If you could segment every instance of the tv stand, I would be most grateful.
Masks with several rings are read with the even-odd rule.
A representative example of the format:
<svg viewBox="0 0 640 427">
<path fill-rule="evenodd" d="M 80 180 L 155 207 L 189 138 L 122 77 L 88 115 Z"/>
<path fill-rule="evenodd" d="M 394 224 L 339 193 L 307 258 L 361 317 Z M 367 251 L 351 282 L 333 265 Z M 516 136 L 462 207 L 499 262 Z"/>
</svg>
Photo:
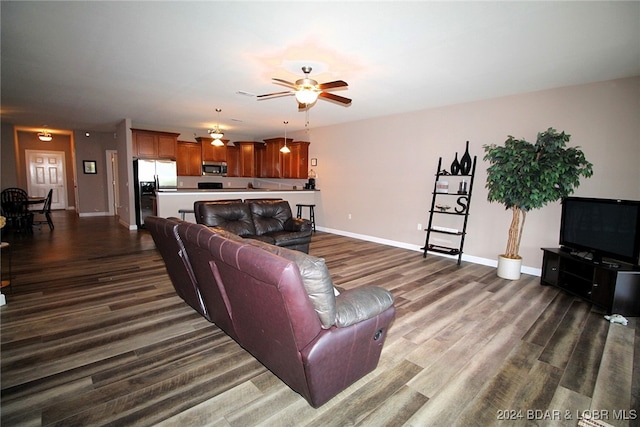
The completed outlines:
<svg viewBox="0 0 640 427">
<path fill-rule="evenodd" d="M 575 256 L 565 250 L 558 248 L 542 248 L 544 254 L 542 267 L 541 284 L 556 286 L 572 294 L 580 297 L 598 307 L 603 309 L 609 314 L 620 314 L 624 316 L 636 317 L 640 316 L 640 269 L 626 264 L 619 264 L 614 261 L 595 262 L 586 258 Z"/>
</svg>

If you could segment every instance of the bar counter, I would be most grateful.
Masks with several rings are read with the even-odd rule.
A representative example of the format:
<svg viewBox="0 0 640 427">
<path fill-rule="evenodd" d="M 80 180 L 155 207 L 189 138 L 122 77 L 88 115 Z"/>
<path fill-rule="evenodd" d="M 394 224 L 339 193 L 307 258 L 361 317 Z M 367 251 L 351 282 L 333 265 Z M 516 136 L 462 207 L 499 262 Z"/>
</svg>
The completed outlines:
<svg viewBox="0 0 640 427">
<path fill-rule="evenodd" d="M 156 192 L 156 203 L 157 215 L 164 218 L 171 217 L 181 218 L 179 210 L 193 210 L 194 201 L 236 199 L 279 198 L 289 201 L 290 206 L 294 217 L 297 211 L 296 204 L 300 203 L 305 204 L 316 204 L 316 196 L 320 190 L 299 190 L 267 189 L 227 188 L 225 189 L 191 189 L 161 190 Z M 185 220 L 195 222 L 195 216 L 191 213 L 186 213 Z"/>
</svg>

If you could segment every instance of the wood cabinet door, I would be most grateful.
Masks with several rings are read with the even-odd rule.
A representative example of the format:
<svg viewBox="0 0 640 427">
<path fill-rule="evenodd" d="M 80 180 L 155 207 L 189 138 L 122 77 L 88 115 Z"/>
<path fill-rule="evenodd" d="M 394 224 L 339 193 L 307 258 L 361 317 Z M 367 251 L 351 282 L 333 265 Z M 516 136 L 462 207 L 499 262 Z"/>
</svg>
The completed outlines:
<svg viewBox="0 0 640 427">
<path fill-rule="evenodd" d="M 266 151 L 263 166 L 263 172 L 265 177 L 276 178 L 281 178 L 285 176 L 283 170 L 283 166 L 284 155 L 288 156 L 292 153 L 284 154 L 279 151 L 284 145 L 284 138 L 272 138 L 264 140 L 266 147 Z M 292 139 L 287 138 L 287 144 L 291 143 Z"/>
<path fill-rule="evenodd" d="M 177 146 L 177 172 L 178 176 L 202 176 L 201 147 L 199 143 L 188 142 L 182 141 L 178 141 Z"/>
<path fill-rule="evenodd" d="M 177 144 L 177 137 L 168 135 L 159 134 L 157 138 L 157 142 L 158 146 L 157 151 L 158 158 L 163 159 L 169 159 L 176 160 Z"/>
<path fill-rule="evenodd" d="M 256 176 L 255 171 L 255 143 L 251 142 L 239 142 L 240 158 L 240 176 L 245 177 L 252 177 Z"/>
<path fill-rule="evenodd" d="M 596 267 L 594 273 L 592 290 L 591 291 L 591 299 L 592 303 L 599 306 L 607 309 L 611 309 L 614 300 L 616 284 L 616 272 L 601 268 Z"/>
<path fill-rule="evenodd" d="M 134 132 L 133 135 L 134 146 L 133 155 L 140 158 L 145 158 L 154 159 L 158 156 L 156 136 L 154 134 L 146 132 Z"/>
<path fill-rule="evenodd" d="M 240 171 L 240 148 L 236 142 L 236 146 L 227 146 L 226 149 L 227 173 L 227 176 L 232 177 L 237 177 L 241 176 Z"/>
<path fill-rule="evenodd" d="M 296 141 L 291 144 L 291 154 L 294 154 L 291 158 L 291 178 L 308 179 L 308 158 L 309 142 L 303 141 Z"/>
<path fill-rule="evenodd" d="M 227 161 L 227 144 L 230 140 L 222 139 L 225 145 L 223 146 L 217 146 L 210 144 L 213 140 L 212 138 L 200 137 L 195 139 L 202 143 L 202 161 L 223 162 Z"/>
</svg>

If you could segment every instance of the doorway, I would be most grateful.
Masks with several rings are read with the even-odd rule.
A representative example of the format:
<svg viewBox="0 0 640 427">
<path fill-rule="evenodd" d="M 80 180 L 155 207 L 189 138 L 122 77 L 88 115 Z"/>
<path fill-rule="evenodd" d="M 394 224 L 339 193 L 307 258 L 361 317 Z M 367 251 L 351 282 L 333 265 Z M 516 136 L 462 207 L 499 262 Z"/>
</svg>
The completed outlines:
<svg viewBox="0 0 640 427">
<path fill-rule="evenodd" d="M 49 190 L 53 188 L 51 209 L 67 209 L 65 162 L 65 153 L 60 151 L 25 150 L 25 156 L 27 175 L 27 189 L 30 196 L 46 197 Z"/>
<path fill-rule="evenodd" d="M 117 150 L 106 150 L 106 162 L 107 166 L 106 171 L 107 175 L 108 211 L 108 215 L 112 216 L 118 214 L 119 201 L 118 182 L 118 159 Z"/>
</svg>

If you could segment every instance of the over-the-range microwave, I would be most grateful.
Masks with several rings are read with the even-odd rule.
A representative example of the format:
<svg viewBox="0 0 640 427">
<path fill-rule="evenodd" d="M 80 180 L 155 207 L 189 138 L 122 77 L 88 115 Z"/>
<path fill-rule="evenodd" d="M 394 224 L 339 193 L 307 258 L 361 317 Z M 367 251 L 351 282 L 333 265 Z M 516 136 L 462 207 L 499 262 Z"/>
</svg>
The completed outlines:
<svg viewBox="0 0 640 427">
<path fill-rule="evenodd" d="M 202 169 L 202 175 L 207 176 L 227 176 L 227 162 L 203 162 Z"/>
</svg>

